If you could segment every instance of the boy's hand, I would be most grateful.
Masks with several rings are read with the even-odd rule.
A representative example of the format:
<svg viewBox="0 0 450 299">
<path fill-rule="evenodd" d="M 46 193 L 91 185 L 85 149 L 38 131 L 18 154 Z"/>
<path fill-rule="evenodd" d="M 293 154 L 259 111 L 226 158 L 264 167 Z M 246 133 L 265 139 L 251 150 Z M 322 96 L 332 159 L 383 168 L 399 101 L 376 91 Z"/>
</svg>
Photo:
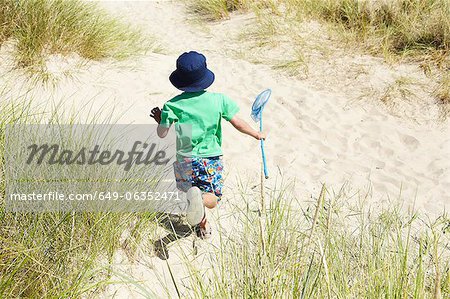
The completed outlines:
<svg viewBox="0 0 450 299">
<path fill-rule="evenodd" d="M 161 109 L 158 107 L 154 107 L 151 111 L 151 112 L 150 116 L 155 119 L 155 121 L 159 124 L 161 121 Z"/>
<path fill-rule="evenodd" d="M 262 132 L 257 132 L 256 136 L 254 137 L 258 140 L 265 140 L 267 136 L 266 133 Z"/>
<path fill-rule="evenodd" d="M 266 138 L 266 133 L 257 131 L 253 129 L 250 125 L 243 120 L 236 116 L 234 116 L 230 121 L 231 124 L 239 131 L 243 133 L 253 137 L 258 140 L 265 140 Z"/>
</svg>

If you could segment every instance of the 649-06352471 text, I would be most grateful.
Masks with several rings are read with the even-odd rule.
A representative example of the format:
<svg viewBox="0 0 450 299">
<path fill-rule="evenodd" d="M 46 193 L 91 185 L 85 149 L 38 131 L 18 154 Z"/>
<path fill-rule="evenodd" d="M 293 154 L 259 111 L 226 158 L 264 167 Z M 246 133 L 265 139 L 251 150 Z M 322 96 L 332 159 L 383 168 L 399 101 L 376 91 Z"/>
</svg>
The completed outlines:
<svg viewBox="0 0 450 299">
<path fill-rule="evenodd" d="M 14 201 L 63 201 L 67 200 L 72 201 L 92 201 L 96 200 L 101 201 L 114 201 L 118 200 L 135 201 L 177 201 L 181 200 L 178 191 L 155 192 L 147 191 L 138 192 L 134 191 L 132 192 L 128 191 L 124 192 L 112 191 L 100 191 L 102 192 L 95 191 L 91 193 L 68 193 L 68 194 L 56 191 L 52 191 L 45 193 L 15 193 L 9 194 L 9 200 Z"/>
</svg>

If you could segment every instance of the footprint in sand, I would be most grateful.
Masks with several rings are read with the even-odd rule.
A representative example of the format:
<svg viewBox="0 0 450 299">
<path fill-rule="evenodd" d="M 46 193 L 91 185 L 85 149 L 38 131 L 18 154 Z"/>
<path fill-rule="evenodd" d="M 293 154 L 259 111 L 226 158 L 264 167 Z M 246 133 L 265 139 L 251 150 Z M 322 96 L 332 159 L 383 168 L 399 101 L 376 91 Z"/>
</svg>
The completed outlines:
<svg viewBox="0 0 450 299">
<path fill-rule="evenodd" d="M 388 157 L 392 157 L 394 154 L 394 150 L 393 150 L 390 148 L 382 148 L 381 151 L 382 154 Z"/>
<path fill-rule="evenodd" d="M 419 147 L 420 143 L 415 137 L 408 135 L 399 134 L 400 139 L 405 146 L 410 150 L 413 151 L 417 149 Z"/>
</svg>

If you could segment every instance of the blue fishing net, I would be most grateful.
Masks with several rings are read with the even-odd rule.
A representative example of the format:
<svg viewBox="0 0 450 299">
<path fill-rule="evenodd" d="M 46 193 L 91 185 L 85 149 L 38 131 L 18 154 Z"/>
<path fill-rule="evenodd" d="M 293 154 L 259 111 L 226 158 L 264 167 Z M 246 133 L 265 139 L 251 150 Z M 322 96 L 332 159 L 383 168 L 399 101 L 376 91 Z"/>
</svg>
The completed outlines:
<svg viewBox="0 0 450 299">
<path fill-rule="evenodd" d="M 271 89 L 266 89 L 257 96 L 252 106 L 252 109 L 251 116 L 254 121 L 257 122 L 261 121 L 262 112 L 266 103 L 267 103 L 270 97 L 271 93 Z"/>
<path fill-rule="evenodd" d="M 264 107 L 268 101 L 272 92 L 269 88 L 258 95 L 255 100 L 252 106 L 252 109 L 251 116 L 255 122 L 259 122 L 260 131 L 263 131 L 263 127 L 262 114 Z M 263 164 L 264 174 L 265 178 L 268 179 L 269 178 L 264 148 L 264 140 L 260 140 Z"/>
</svg>

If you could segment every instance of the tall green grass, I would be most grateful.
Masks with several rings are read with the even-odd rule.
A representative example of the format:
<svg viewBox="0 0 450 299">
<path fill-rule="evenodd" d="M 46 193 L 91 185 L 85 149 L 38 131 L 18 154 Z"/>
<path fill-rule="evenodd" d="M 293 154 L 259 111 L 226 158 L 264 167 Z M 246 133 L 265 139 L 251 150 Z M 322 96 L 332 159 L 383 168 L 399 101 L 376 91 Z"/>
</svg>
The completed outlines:
<svg viewBox="0 0 450 299">
<path fill-rule="evenodd" d="M 224 0 L 217 0 L 213 1 L 190 1 L 190 6 L 195 11 L 208 15 L 212 20 L 228 16 L 229 11 L 252 8 L 261 16 L 260 10 L 264 10 L 263 17 L 258 18 L 260 22 L 270 18 L 275 14 L 280 15 L 285 22 L 290 24 L 296 20 L 317 19 L 336 25 L 347 37 L 352 36 L 354 41 L 378 53 L 391 53 L 402 54 L 414 51 L 424 52 L 435 51 L 441 51 L 440 60 L 445 59 L 450 49 L 450 2 L 446 0 L 403 0 L 381 1 L 355 0 L 274 0 L 232 1 L 234 5 L 229 5 L 230 1 Z M 296 27 L 302 24 L 291 24 Z"/>
<path fill-rule="evenodd" d="M 238 10 L 244 10 L 248 9 L 248 4 L 252 1 L 248 0 L 200 0 L 194 1 L 186 0 L 188 6 L 193 12 L 198 14 L 208 20 L 216 20 L 228 17 L 230 12 Z"/>
<path fill-rule="evenodd" d="M 134 29 L 109 15 L 96 4 L 77 0 L 0 0 L 0 45 L 10 41 L 15 47 L 14 55 L 18 66 L 34 71 L 43 71 L 46 54 L 65 54 L 75 53 L 86 59 L 101 59 L 106 57 L 123 58 L 143 50 L 149 47 L 149 43 L 145 41 L 139 31 Z"/>
<path fill-rule="evenodd" d="M 247 11 L 251 9 L 271 9 L 273 13 L 278 12 L 276 0 L 209 0 L 184 0 L 192 12 L 196 13 L 203 17 L 204 19 L 209 20 L 220 20 L 218 19 L 228 18 L 230 13 L 236 11 Z"/>
<path fill-rule="evenodd" d="M 443 215 L 432 221 L 395 207 L 371 207 L 368 202 L 343 191 L 333 195 L 324 188 L 316 201 L 306 205 L 299 202 L 284 187 L 270 193 L 265 211 L 260 216 L 245 205 L 237 205 L 231 222 L 233 229 L 226 234 L 218 230 L 218 243 L 211 247 L 211 252 L 206 259 L 211 263 L 211 267 L 206 269 L 191 262 L 186 262 L 190 271 L 193 298 L 450 298 L 450 254 L 449 245 L 450 219 Z M 247 202 L 248 190 L 242 190 L 242 202 Z M 351 202 L 359 203 L 352 206 Z"/>
<path fill-rule="evenodd" d="M 78 115 L 65 115 L 58 106 L 48 112 L 26 99 L 22 99 L 15 102 L 1 101 L 0 106 L 0 274 L 0 298 L 73 298 L 86 297 L 100 292 L 108 284 L 111 273 L 110 267 L 113 255 L 122 245 L 121 240 L 125 232 L 129 236 L 126 242 L 131 245 L 140 238 L 139 229 L 148 228 L 147 224 L 151 224 L 152 217 L 151 213 L 85 212 L 13 212 L 6 210 L 5 199 L 5 129 L 8 124 L 46 123 L 71 125 L 82 122 L 102 123 L 101 116 L 91 115 L 86 121 L 86 111 Z M 132 252 L 135 248 L 127 244 L 127 250 Z M 69 145 L 77 140 L 66 140 Z M 102 115 L 110 122 L 112 117 Z"/>
<path fill-rule="evenodd" d="M 340 0 L 286 0 L 285 2 L 289 10 L 293 12 L 300 18 L 309 17 L 317 18 L 337 24 L 344 30 L 352 33 L 360 41 L 367 43 L 378 51 L 385 50 L 397 53 L 402 53 L 414 50 L 435 50 L 450 51 L 450 2 L 446 0 L 404 0 L 382 1 Z"/>
</svg>

